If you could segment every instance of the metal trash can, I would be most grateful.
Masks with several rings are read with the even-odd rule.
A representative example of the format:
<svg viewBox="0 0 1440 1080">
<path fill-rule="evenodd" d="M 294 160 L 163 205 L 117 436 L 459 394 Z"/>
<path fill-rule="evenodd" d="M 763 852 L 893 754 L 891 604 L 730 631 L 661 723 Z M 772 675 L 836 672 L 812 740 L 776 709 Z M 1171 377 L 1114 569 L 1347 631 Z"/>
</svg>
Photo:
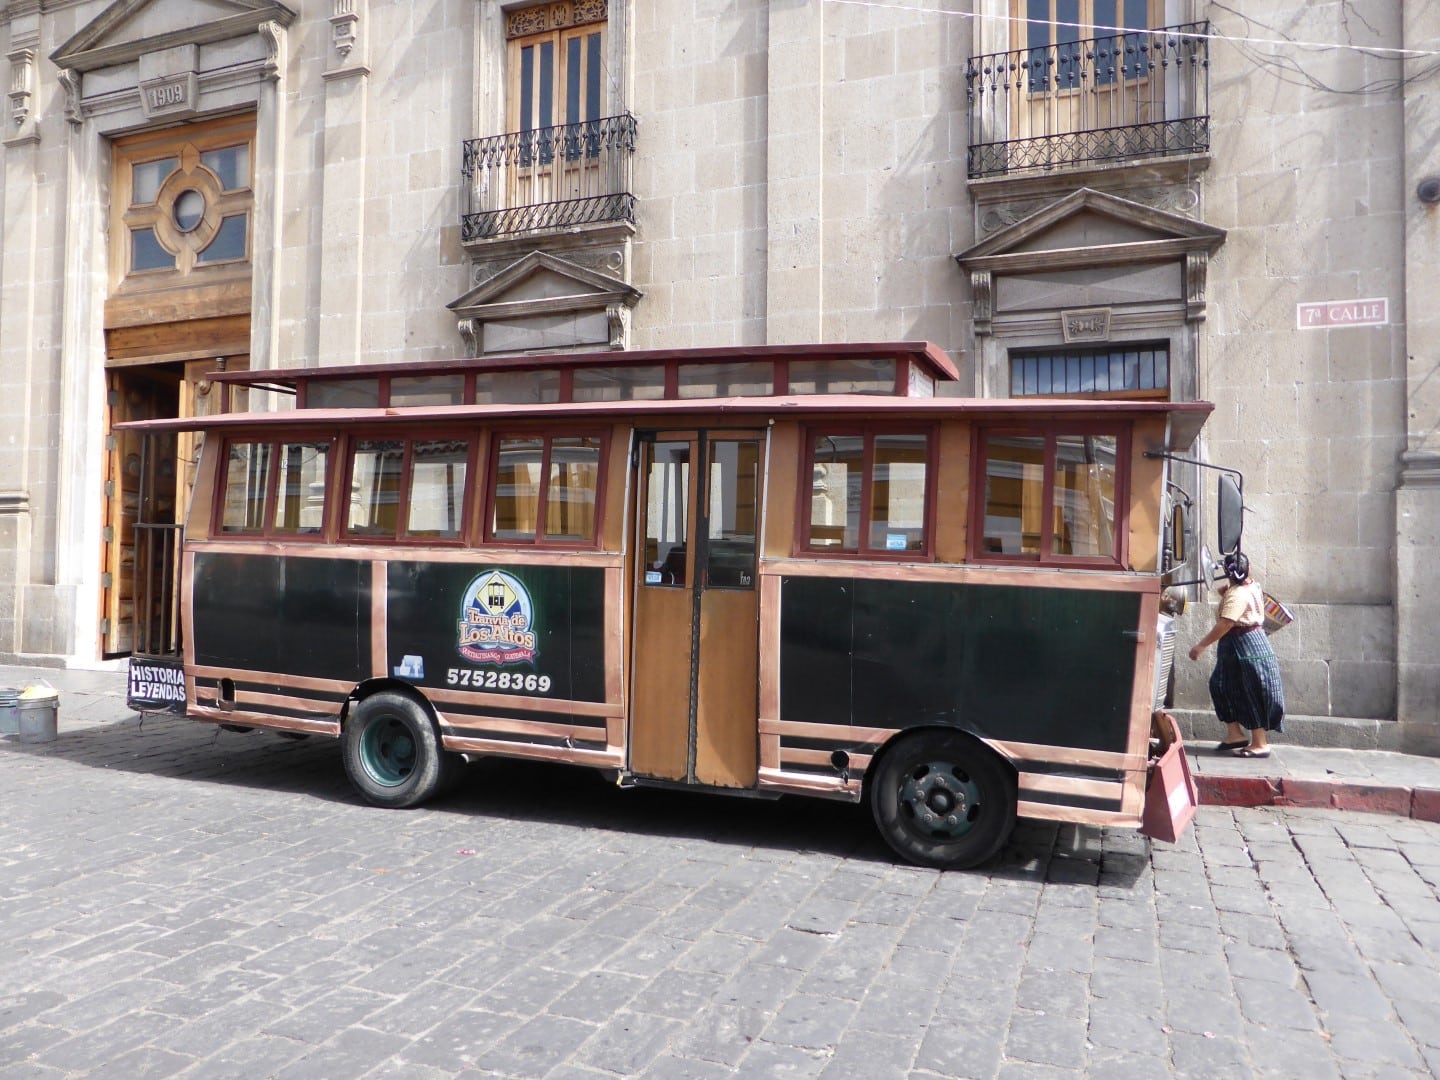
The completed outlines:
<svg viewBox="0 0 1440 1080">
<path fill-rule="evenodd" d="M 18 704 L 20 693 L 18 689 L 11 687 L 0 687 L 0 736 L 15 735 L 19 733 L 19 719 Z"/>
<path fill-rule="evenodd" d="M 58 732 L 58 694 L 53 688 L 27 687 L 20 697 L 17 707 L 19 717 L 18 728 L 19 742 L 29 744 L 45 743 L 56 740 Z"/>
</svg>

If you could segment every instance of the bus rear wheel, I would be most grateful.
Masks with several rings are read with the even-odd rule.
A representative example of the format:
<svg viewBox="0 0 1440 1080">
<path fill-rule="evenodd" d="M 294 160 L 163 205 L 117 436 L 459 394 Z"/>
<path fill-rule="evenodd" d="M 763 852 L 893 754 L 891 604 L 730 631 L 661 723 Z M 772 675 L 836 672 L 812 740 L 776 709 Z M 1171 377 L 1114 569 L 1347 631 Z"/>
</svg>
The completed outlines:
<svg viewBox="0 0 1440 1080">
<path fill-rule="evenodd" d="M 403 808 L 418 806 L 433 796 L 441 787 L 449 770 L 434 724 L 419 703 L 399 693 L 382 691 L 365 698 L 356 706 L 345 725 L 342 737 L 342 752 L 346 772 L 354 787 L 368 802 L 382 807 Z"/>
<path fill-rule="evenodd" d="M 880 834 L 895 852 L 911 863 L 943 869 L 964 869 L 983 863 L 998 851 L 1013 830 L 1016 814 L 1016 786 L 1007 765 L 987 747 L 966 735 L 945 731 L 927 730 L 903 736 L 885 752 L 870 783 L 871 810 Z"/>
</svg>

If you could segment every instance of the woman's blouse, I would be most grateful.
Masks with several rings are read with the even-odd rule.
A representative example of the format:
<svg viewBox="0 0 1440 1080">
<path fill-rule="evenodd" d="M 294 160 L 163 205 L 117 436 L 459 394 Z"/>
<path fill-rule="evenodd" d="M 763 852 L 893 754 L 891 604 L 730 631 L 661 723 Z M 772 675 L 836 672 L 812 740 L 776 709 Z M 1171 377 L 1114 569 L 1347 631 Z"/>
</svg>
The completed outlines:
<svg viewBox="0 0 1440 1080">
<path fill-rule="evenodd" d="M 1253 581 L 1243 585 L 1232 585 L 1222 594 L 1218 614 L 1219 618 L 1228 619 L 1240 627 L 1251 627 L 1260 626 L 1264 620 L 1263 592 L 1259 584 Z"/>
</svg>

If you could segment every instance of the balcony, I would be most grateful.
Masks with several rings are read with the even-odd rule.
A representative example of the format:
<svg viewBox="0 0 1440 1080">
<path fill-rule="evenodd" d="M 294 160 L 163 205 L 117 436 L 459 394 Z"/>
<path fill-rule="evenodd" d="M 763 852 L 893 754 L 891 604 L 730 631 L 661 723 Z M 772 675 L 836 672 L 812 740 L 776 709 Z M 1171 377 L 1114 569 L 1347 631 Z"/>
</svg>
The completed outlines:
<svg viewBox="0 0 1440 1080">
<path fill-rule="evenodd" d="M 635 198 L 630 189 L 637 125 L 632 114 L 616 116 L 465 141 L 462 168 L 462 242 L 468 244 L 544 231 L 571 231 L 580 226 L 635 222 Z"/>
<path fill-rule="evenodd" d="M 975 179 L 1209 153 L 1208 21 L 971 57 L 966 71 L 969 118 L 968 177 Z"/>
</svg>

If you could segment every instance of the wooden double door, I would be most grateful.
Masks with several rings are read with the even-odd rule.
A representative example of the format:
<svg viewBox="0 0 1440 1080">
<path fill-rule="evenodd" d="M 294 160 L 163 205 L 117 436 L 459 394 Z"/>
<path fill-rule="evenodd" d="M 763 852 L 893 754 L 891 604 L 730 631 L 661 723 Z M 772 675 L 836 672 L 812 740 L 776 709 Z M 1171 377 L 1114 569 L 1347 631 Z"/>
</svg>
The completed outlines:
<svg viewBox="0 0 1440 1080">
<path fill-rule="evenodd" d="M 633 488 L 637 495 L 635 534 L 641 547 L 636 564 L 629 748 L 631 771 L 640 777 L 742 789 L 756 784 L 758 760 L 758 551 L 766 442 L 761 430 L 703 430 L 641 432 Z"/>
</svg>

